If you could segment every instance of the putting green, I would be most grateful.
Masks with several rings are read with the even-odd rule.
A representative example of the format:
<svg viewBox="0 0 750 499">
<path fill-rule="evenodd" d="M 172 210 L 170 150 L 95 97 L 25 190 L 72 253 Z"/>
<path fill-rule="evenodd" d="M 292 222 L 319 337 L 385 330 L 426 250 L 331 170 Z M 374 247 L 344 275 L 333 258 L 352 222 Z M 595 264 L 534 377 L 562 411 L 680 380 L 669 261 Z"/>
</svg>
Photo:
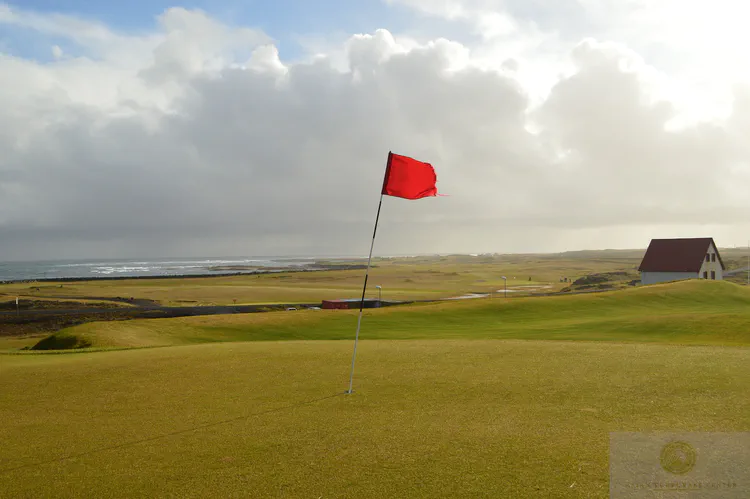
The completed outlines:
<svg viewBox="0 0 750 499">
<path fill-rule="evenodd" d="M 228 343 L 64 355 L 0 355 L 0 497 L 80 496 L 89 497 L 608 497 L 608 440 L 610 431 L 750 431 L 750 348 L 541 341 L 494 340 L 364 341 L 359 346 L 354 395 L 345 395 L 352 343 L 337 341 L 301 341 Z"/>
</svg>

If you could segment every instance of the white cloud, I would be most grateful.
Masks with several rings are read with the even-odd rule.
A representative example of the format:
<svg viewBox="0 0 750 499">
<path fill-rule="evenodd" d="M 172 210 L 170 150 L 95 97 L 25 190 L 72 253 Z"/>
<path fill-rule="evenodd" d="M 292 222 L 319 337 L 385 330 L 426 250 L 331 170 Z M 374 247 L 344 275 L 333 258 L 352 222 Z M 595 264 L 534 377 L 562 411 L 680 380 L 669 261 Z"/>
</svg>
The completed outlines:
<svg viewBox="0 0 750 499">
<path fill-rule="evenodd" d="M 750 81 L 750 66 L 743 63 L 750 36 L 744 25 L 750 11 L 750 6 L 731 0 L 719 0 L 710 4 L 697 0 L 564 0 L 552 2 L 520 0 L 384 0 L 387 4 L 404 6 L 425 15 L 464 23 L 474 32 L 483 37 L 484 42 L 470 48 L 482 54 L 481 60 L 488 65 L 509 58 L 525 59 L 528 67 L 519 77 L 540 97 L 544 97 L 555 80 L 556 73 L 566 70 L 558 64 L 563 56 L 585 37 L 618 42 L 640 54 L 648 63 L 657 67 L 666 77 L 659 92 L 667 95 L 680 109 L 681 115 L 675 124 L 694 123 L 701 120 L 725 117 L 731 110 L 731 82 Z"/>
<path fill-rule="evenodd" d="M 31 29 L 42 33 L 61 36 L 83 43 L 97 42 L 106 43 L 116 37 L 106 26 L 98 22 L 60 14 L 38 14 L 32 11 L 13 8 L 7 4 L 0 4 L 0 23 Z"/>
<path fill-rule="evenodd" d="M 750 180 L 748 134 L 750 93 L 743 85 L 736 87 L 726 115 L 709 124 L 688 120 L 669 128 L 684 112 L 667 91 L 675 82 L 628 45 L 587 38 L 568 45 L 565 36 L 530 30 L 496 34 L 515 41 L 507 51 L 491 35 L 474 45 L 438 38 L 423 43 L 382 30 L 353 36 L 306 62 L 282 61 L 274 44 L 262 32 L 223 25 L 201 12 L 170 8 L 160 18 L 156 32 L 139 35 L 117 34 L 106 26 L 4 8 L 0 20 L 86 42 L 78 50 L 45 64 L 8 55 L 0 56 L 0 230 L 0 250 L 8 257 L 59 257 L 156 254 L 365 253 L 388 150 L 430 161 L 437 167 L 440 189 L 452 196 L 412 202 L 389 198 L 383 211 L 377 248 L 384 254 L 412 252 L 561 250 L 592 246 L 644 246 L 650 236 L 701 233 L 709 228 L 718 237 L 741 232 L 750 202 L 742 189 Z M 420 2 L 424 9 L 461 21 L 493 7 L 492 2 Z M 88 40 L 105 41 L 96 58 L 89 53 Z"/>
</svg>

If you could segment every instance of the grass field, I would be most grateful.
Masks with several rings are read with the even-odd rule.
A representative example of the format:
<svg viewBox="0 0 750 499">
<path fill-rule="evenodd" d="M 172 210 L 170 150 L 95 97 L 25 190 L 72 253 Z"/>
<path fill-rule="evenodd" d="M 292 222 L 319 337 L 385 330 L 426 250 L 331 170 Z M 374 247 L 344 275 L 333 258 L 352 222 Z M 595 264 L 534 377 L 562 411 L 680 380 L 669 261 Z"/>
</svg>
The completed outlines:
<svg viewBox="0 0 750 499">
<path fill-rule="evenodd" d="M 608 497 L 608 434 L 612 431 L 750 431 L 750 349 L 741 348 L 542 341 L 410 340 L 361 342 L 354 395 L 345 394 L 352 343 L 323 341 L 233 343 L 67 355 L 2 356 L 0 419 L 0 497 L 80 496 L 84 497 Z"/>
<path fill-rule="evenodd" d="M 376 258 L 370 276 L 368 297 L 377 297 L 376 285 L 382 285 L 384 300 L 410 300 L 452 297 L 472 292 L 485 293 L 502 289 L 504 284 L 501 276 L 506 275 L 510 289 L 520 290 L 519 286 L 552 286 L 551 290 L 558 290 L 568 285 L 560 282 L 561 276 L 573 280 L 593 273 L 625 272 L 617 286 L 638 278 L 637 268 L 645 250 L 603 250 L 545 254 L 468 256 L 464 255 L 423 257 Z M 14 300 L 16 296 L 27 299 L 50 298 L 131 298 L 151 300 L 169 306 L 216 305 L 278 303 L 319 303 L 322 299 L 357 298 L 361 293 L 363 270 L 337 270 L 319 272 L 198 278 L 100 280 L 65 283 L 38 282 L 34 283 L 0 284 L 0 302 Z M 723 260 L 729 269 L 747 265 L 747 249 L 721 249 Z M 746 274 L 737 274 L 731 278 L 734 282 L 745 283 Z"/>
<path fill-rule="evenodd" d="M 591 259 L 589 254 L 572 256 L 542 255 L 515 255 L 476 257 L 464 256 L 376 259 L 370 274 L 369 297 L 377 297 L 376 285 L 382 285 L 384 300 L 407 300 L 451 297 L 471 292 L 487 292 L 502 289 L 504 284 L 500 276 L 507 276 L 509 288 L 532 285 L 552 285 L 554 290 L 561 288 L 560 277 L 576 278 L 590 273 L 617 270 L 630 272 L 635 279 L 634 269 L 640 260 L 629 253 L 605 252 Z M 238 304 L 318 302 L 324 299 L 355 298 L 360 295 L 364 274 L 363 270 L 336 270 L 332 271 L 202 278 L 106 280 L 66 283 L 61 287 L 59 283 L 21 283 L 0 285 L 0 301 L 13 299 L 17 296 L 28 297 L 116 297 L 154 300 L 165 305 L 225 305 Z"/>
<path fill-rule="evenodd" d="M 608 497 L 608 433 L 615 431 L 750 431 L 750 289 L 733 283 L 697 280 L 585 295 L 505 299 L 499 298 L 366 310 L 358 353 L 354 395 L 346 395 L 356 316 L 354 311 L 305 311 L 82 324 L 56 334 L 90 341 L 99 352 L 0 354 L 0 497 L 76 496 L 89 497 Z"/>
<path fill-rule="evenodd" d="M 505 299 L 501 298 L 367 310 L 363 322 L 363 336 L 372 339 L 543 339 L 720 345 L 749 345 L 750 338 L 750 289 L 734 284 L 716 281 L 693 280 L 596 294 Z M 73 336 L 95 347 L 136 347 L 181 345 L 208 342 L 290 340 L 347 340 L 352 338 L 357 311 L 319 310 L 271 313 L 89 323 L 60 331 L 58 337 Z"/>
</svg>

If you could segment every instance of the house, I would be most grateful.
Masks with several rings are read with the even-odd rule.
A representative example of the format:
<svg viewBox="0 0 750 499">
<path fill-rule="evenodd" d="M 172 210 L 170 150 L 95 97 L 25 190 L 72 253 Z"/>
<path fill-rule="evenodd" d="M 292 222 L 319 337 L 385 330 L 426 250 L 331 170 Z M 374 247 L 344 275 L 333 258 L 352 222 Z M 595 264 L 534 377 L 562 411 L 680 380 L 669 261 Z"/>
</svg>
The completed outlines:
<svg viewBox="0 0 750 499">
<path fill-rule="evenodd" d="M 722 280 L 725 267 L 715 244 L 712 238 L 680 238 L 676 239 L 652 239 L 639 268 L 641 275 L 641 283 L 646 284 L 695 278 Z"/>
</svg>

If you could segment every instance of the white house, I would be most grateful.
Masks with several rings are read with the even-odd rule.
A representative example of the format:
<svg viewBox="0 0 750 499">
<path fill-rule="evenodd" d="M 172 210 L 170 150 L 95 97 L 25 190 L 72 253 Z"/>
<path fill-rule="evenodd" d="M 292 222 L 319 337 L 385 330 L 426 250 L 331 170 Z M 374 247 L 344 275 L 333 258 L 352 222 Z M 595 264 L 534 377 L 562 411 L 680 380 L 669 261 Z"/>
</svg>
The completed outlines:
<svg viewBox="0 0 750 499">
<path fill-rule="evenodd" d="M 646 284 L 695 278 L 722 280 L 725 267 L 722 261 L 717 248 L 712 238 L 683 238 L 679 239 L 652 239 L 639 268 L 641 275 L 641 283 Z"/>
</svg>

